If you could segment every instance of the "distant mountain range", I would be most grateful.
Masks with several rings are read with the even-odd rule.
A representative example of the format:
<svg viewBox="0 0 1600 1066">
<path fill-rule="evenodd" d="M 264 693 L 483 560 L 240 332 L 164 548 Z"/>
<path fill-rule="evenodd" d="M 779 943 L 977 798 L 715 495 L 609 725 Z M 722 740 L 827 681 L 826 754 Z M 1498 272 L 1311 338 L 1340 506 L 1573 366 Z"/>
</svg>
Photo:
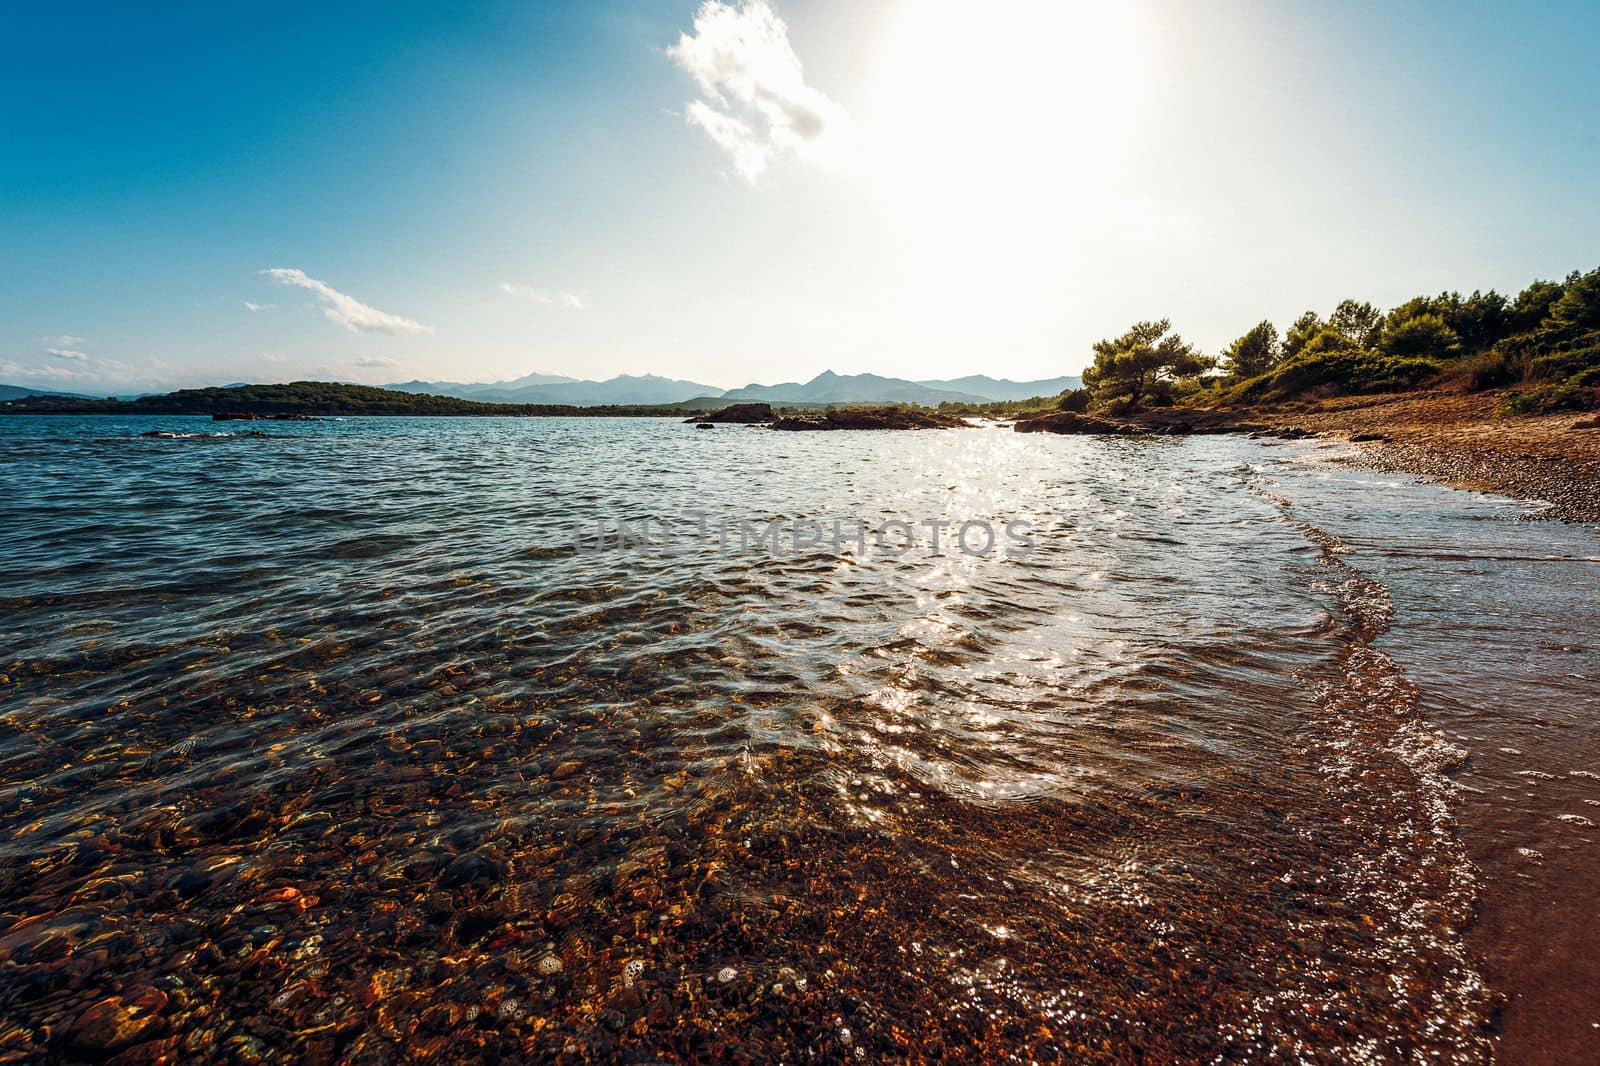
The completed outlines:
<svg viewBox="0 0 1600 1066">
<path fill-rule="evenodd" d="M 771 403 L 845 403 L 866 402 L 913 403 L 932 407 L 942 402 L 977 402 L 986 398 L 976 394 L 940 389 L 909 380 L 884 377 L 872 374 L 840 375 L 827 370 L 804 384 L 791 382 L 768 386 L 753 384 L 724 393 L 721 398 L 731 401 L 765 401 Z"/>
<path fill-rule="evenodd" d="M 912 403 L 934 406 L 942 402 L 980 402 L 1050 396 L 1081 385 L 1081 379 L 1075 376 L 1020 382 L 975 375 L 949 380 L 914 381 L 871 374 L 840 375 L 827 370 L 805 383 L 792 382 L 773 385 L 752 384 L 730 391 L 699 383 L 650 375 L 639 376 L 623 375 L 604 381 L 588 381 L 537 373 L 509 381 L 485 383 L 411 381 L 385 386 L 396 391 L 447 396 L 482 402 L 589 405 L 612 404 L 670 404 L 698 398 L 777 403 L 832 404 L 847 403 Z"/>
<path fill-rule="evenodd" d="M 722 390 L 702 384 L 650 375 L 637 376 L 623 375 L 604 381 L 586 381 L 563 376 L 535 373 L 510 381 L 468 384 L 449 382 L 412 381 L 384 386 L 395 391 L 448 396 L 482 402 L 526 404 L 567 404 L 581 406 L 612 404 L 666 404 L 701 396 L 720 397 Z"/>
<path fill-rule="evenodd" d="M 936 389 L 977 395 L 988 400 L 999 401 L 1022 400 L 1043 396 L 1054 396 L 1068 390 L 1082 388 L 1082 378 L 1077 375 L 1018 382 L 1007 379 L 997 379 L 980 374 L 946 380 L 925 380 L 917 383 Z"/>
<path fill-rule="evenodd" d="M 580 406 L 674 404 L 689 400 L 756 401 L 785 404 L 914 403 L 933 407 L 943 402 L 979 402 L 1017 400 L 1057 394 L 1082 385 L 1077 376 L 1018 382 L 978 374 L 954 379 L 916 381 L 870 374 L 841 375 L 827 370 L 804 383 L 754 384 L 728 391 L 701 383 L 652 375 L 623 375 L 602 381 L 581 380 L 560 375 L 537 373 L 506 381 L 479 383 L 413 380 L 383 387 L 411 394 L 443 396 L 483 403 L 552 404 Z M 0 384 L 0 402 L 36 395 L 76 396 L 38 388 Z M 223 387 L 239 388 L 242 382 Z"/>
<path fill-rule="evenodd" d="M 0 384 L 0 401 L 13 400 L 35 395 L 52 396 L 63 396 L 78 398 L 77 394 L 63 393 L 52 390 L 4 384 Z"/>
</svg>

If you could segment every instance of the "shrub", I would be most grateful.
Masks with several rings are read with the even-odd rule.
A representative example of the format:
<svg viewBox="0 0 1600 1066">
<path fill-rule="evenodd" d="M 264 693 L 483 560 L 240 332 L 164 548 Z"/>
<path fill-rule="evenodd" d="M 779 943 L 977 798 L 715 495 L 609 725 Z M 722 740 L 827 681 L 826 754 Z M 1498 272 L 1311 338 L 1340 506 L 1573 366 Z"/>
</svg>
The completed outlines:
<svg viewBox="0 0 1600 1066">
<path fill-rule="evenodd" d="M 1501 413 L 1508 415 L 1533 415 L 1567 411 L 1584 411 L 1600 409 L 1600 389 L 1587 388 L 1568 383 L 1556 385 L 1543 385 L 1508 397 L 1501 406 Z"/>
<path fill-rule="evenodd" d="M 1600 365 L 1592 366 L 1573 375 L 1567 383 L 1574 386 L 1584 388 L 1600 387 Z"/>
<path fill-rule="evenodd" d="M 1092 396 L 1090 390 L 1085 388 L 1068 389 L 1060 394 L 1058 405 L 1059 410 L 1082 413 L 1088 409 Z"/>
<path fill-rule="evenodd" d="M 1315 340 L 1304 353 L 1282 365 L 1261 379 L 1255 391 L 1262 398 L 1287 398 L 1315 391 L 1325 394 L 1344 394 L 1401 390 L 1414 387 L 1439 375 L 1443 366 L 1435 360 L 1416 357 L 1400 358 L 1357 348 L 1313 351 Z"/>
<path fill-rule="evenodd" d="M 1543 354 L 1532 358 L 1530 378 L 1534 380 L 1559 381 L 1572 377 L 1600 365 L 1600 345 L 1591 347 Z"/>
<path fill-rule="evenodd" d="M 1319 331 L 1305 344 L 1300 353 L 1301 357 L 1323 355 L 1328 353 L 1355 350 L 1359 347 L 1355 341 L 1339 330 L 1329 327 Z"/>
<path fill-rule="evenodd" d="M 1536 371 L 1533 358 L 1527 354 L 1509 352 L 1503 348 L 1498 347 L 1463 359 L 1456 364 L 1454 379 L 1469 391 L 1480 391 L 1511 386 L 1536 380 Z"/>
</svg>

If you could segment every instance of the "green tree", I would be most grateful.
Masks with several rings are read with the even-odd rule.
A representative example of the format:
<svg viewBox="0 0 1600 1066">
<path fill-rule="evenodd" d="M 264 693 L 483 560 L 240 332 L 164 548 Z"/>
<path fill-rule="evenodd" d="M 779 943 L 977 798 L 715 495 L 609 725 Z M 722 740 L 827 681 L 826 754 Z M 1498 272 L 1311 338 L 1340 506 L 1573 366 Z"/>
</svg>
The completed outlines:
<svg viewBox="0 0 1600 1066">
<path fill-rule="evenodd" d="M 1355 343 L 1357 347 L 1372 348 L 1377 344 L 1383 319 L 1381 312 L 1370 303 L 1346 299 L 1339 304 L 1330 318 L 1328 325 Z"/>
<path fill-rule="evenodd" d="M 1437 313 L 1434 298 L 1426 296 L 1417 296 L 1395 307 L 1388 312 L 1384 320 L 1384 328 L 1389 329 L 1415 317 Z"/>
<path fill-rule="evenodd" d="M 1384 336 L 1392 334 L 1407 322 L 1425 316 L 1437 316 L 1457 339 L 1449 349 L 1449 354 L 1476 353 L 1492 346 L 1513 331 L 1513 319 L 1510 302 L 1502 295 L 1492 290 L 1486 293 L 1477 291 L 1466 297 L 1455 291 L 1444 292 L 1432 297 L 1422 296 L 1416 297 L 1392 309 L 1384 318 L 1383 331 Z M 1547 302 L 1537 313 L 1537 318 L 1542 319 Z M 1386 343 L 1380 338 L 1380 348 Z"/>
<path fill-rule="evenodd" d="M 1568 277 L 1562 295 L 1550 305 L 1548 316 L 1551 328 L 1570 334 L 1579 334 L 1600 329 L 1600 268 L 1585 274 L 1574 274 Z"/>
<path fill-rule="evenodd" d="M 1283 358 L 1288 359 L 1297 356 L 1310 340 L 1323 330 L 1325 324 L 1315 311 L 1307 311 L 1294 321 L 1285 335 L 1283 343 Z"/>
<path fill-rule="evenodd" d="M 1566 286 L 1561 283 L 1545 281 L 1534 281 L 1517 296 L 1508 309 L 1507 332 L 1513 334 L 1524 333 L 1537 329 L 1549 315 L 1551 307 L 1563 296 Z"/>
<path fill-rule="evenodd" d="M 1137 323 L 1121 337 L 1099 341 L 1094 345 L 1095 361 L 1083 374 L 1084 383 L 1101 398 L 1114 399 L 1126 397 L 1130 406 L 1137 407 L 1143 400 L 1153 398 L 1170 399 L 1176 380 L 1199 376 L 1211 363 L 1178 335 L 1171 332 L 1170 320 L 1164 320 Z"/>
<path fill-rule="evenodd" d="M 1486 293 L 1476 290 L 1464 299 L 1453 293 L 1453 306 L 1441 313 L 1446 325 L 1458 336 L 1461 352 L 1478 352 L 1491 346 L 1507 335 L 1509 331 L 1508 300 L 1493 289 Z"/>
<path fill-rule="evenodd" d="M 1381 341 L 1381 348 L 1387 354 L 1400 357 L 1412 357 L 1447 358 L 1456 352 L 1459 346 L 1459 337 L 1440 314 L 1425 313 L 1416 315 L 1394 324 L 1386 324 Z"/>
<path fill-rule="evenodd" d="M 1279 362 L 1282 354 L 1282 348 L 1276 327 L 1269 321 L 1264 320 L 1235 340 L 1223 354 L 1228 374 L 1235 379 L 1246 379 L 1266 372 Z"/>
</svg>

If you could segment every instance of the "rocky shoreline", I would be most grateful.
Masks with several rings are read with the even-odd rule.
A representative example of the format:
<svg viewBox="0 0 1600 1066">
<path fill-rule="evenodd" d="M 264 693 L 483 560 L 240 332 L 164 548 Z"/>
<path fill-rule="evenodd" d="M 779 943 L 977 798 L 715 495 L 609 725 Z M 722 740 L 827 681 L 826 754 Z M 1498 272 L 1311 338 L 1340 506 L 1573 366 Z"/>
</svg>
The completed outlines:
<svg viewBox="0 0 1600 1066">
<path fill-rule="evenodd" d="M 732 405 L 715 412 L 685 420 L 704 430 L 723 424 L 766 425 L 772 429 L 786 431 L 906 430 L 957 428 L 974 428 L 971 422 L 928 409 L 908 406 L 846 407 L 819 413 L 779 414 L 768 403 L 746 403 Z"/>
<path fill-rule="evenodd" d="M 1505 393 L 1466 394 L 1435 392 L 1340 398 L 1273 408 L 1188 410 L 1172 409 L 1142 413 L 1111 428 L 1049 428 L 1051 432 L 1243 433 L 1287 439 L 1324 438 L 1349 441 L 1356 450 L 1346 461 L 1372 469 L 1420 476 L 1449 485 L 1547 505 L 1530 517 L 1600 524 L 1600 420 L 1577 412 L 1534 416 L 1503 416 L 1499 412 Z M 1071 424 L 1074 418 L 1084 427 L 1103 420 L 1062 411 L 1013 428 L 1024 431 Z"/>
<path fill-rule="evenodd" d="M 1600 418 L 1580 413 L 1502 416 L 1505 391 L 1477 393 L 1417 392 L 1339 398 L 1277 406 L 1240 408 L 1157 408 L 1115 418 L 1070 411 L 1050 411 L 1024 416 L 1009 423 L 1014 431 L 1093 435 L 1175 435 L 1240 433 L 1285 439 L 1324 438 L 1348 441 L 1357 449 L 1346 461 L 1379 470 L 1417 475 L 1451 485 L 1548 505 L 1533 517 L 1600 524 Z M 765 404 L 743 404 L 690 420 L 706 428 L 718 424 L 762 424 L 778 430 L 806 431 L 949 428 L 970 427 L 969 421 L 926 409 L 907 407 L 844 408 L 826 413 L 782 415 Z"/>
<path fill-rule="evenodd" d="M 1304 409 L 1271 413 L 1264 419 L 1275 430 L 1286 425 L 1314 435 L 1352 440 L 1357 450 L 1350 461 L 1370 469 L 1421 476 L 1446 484 L 1549 505 L 1531 517 L 1600 524 L 1600 426 L 1592 415 L 1566 413 L 1535 416 L 1502 416 L 1497 413 L 1504 394 L 1409 393 L 1324 401 Z"/>
<path fill-rule="evenodd" d="M 1600 419 L 1579 413 L 1503 417 L 1499 412 L 1505 392 L 1475 393 L 1415 392 L 1323 400 L 1273 407 L 1146 410 L 1115 419 L 1059 410 L 1016 420 L 1014 431 L 1077 434 L 1185 434 L 1244 433 L 1288 439 L 1319 437 L 1348 441 L 1358 449 L 1347 461 L 1377 470 L 1418 475 L 1446 484 L 1548 505 L 1532 517 L 1600 523 Z"/>
</svg>

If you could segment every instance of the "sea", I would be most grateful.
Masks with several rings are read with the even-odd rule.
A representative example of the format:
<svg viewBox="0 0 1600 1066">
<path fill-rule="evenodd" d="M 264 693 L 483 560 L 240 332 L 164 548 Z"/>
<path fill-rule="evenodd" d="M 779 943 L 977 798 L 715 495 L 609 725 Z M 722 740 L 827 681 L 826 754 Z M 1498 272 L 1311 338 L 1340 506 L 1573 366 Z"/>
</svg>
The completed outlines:
<svg viewBox="0 0 1600 1066">
<path fill-rule="evenodd" d="M 1360 468 L 1344 444 L 1221 436 L 1104 438 L 1017 434 L 1002 425 L 943 431 L 789 433 L 653 419 L 350 418 L 221 424 L 195 417 L 0 417 L 0 1061 L 657 1061 L 830 1062 L 1597 1062 L 1600 1053 L 1600 532 L 1536 519 L 1539 507 Z"/>
</svg>

